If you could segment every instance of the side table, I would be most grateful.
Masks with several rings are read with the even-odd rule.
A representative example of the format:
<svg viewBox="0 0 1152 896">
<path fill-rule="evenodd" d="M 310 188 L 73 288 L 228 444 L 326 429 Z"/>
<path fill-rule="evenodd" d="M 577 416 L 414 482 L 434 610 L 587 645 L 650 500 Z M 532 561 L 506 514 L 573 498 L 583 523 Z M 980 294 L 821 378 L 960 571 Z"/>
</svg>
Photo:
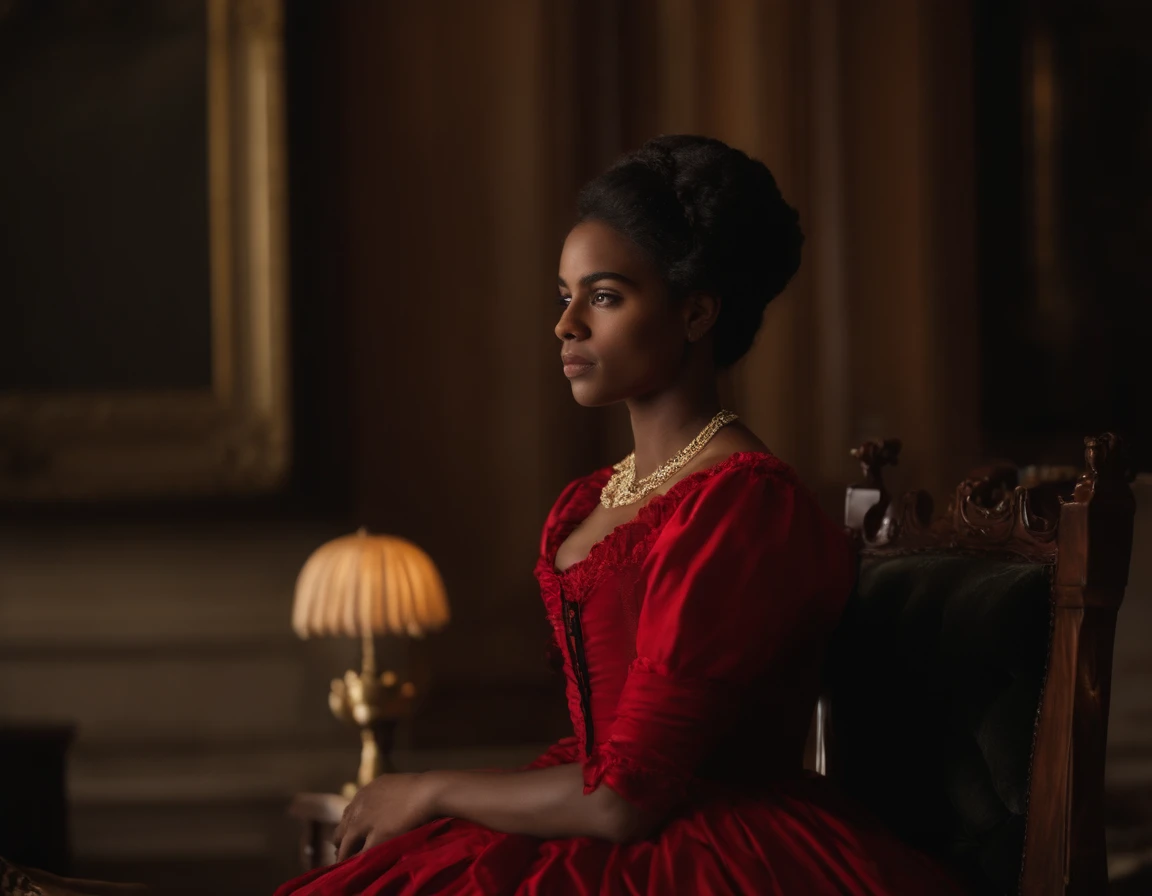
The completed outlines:
<svg viewBox="0 0 1152 896">
<path fill-rule="evenodd" d="M 61 875 L 69 873 L 71 863 L 66 779 L 68 751 L 75 738 L 76 728 L 73 724 L 19 723 L 0 720 L 0 855 L 13 863 Z"/>
<path fill-rule="evenodd" d="M 350 800 L 342 795 L 326 793 L 299 793 L 293 798 L 288 811 L 289 815 L 301 822 L 300 857 L 302 868 L 306 871 L 332 864 L 336 861 L 336 851 L 332 841 L 333 834 Z"/>
</svg>

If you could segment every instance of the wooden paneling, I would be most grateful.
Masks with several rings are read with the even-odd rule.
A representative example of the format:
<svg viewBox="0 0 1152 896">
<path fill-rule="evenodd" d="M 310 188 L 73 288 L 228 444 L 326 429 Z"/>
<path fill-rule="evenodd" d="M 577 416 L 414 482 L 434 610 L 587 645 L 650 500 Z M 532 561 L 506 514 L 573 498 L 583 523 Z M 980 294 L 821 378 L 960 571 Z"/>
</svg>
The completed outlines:
<svg viewBox="0 0 1152 896">
<path fill-rule="evenodd" d="M 913 458 L 973 457 L 943 427 L 974 387 L 965 355 L 975 347 L 949 341 L 972 298 L 954 271 L 966 264 L 964 191 L 963 116 L 940 125 L 933 102 L 963 102 L 963 66 L 945 84 L 938 70 L 964 59 L 964 32 L 928 15 L 929 2 L 771 1 L 444 0 L 436 3 L 288 4 L 293 336 L 298 508 L 309 522 L 182 522 L 160 529 L 144 515 L 140 527 L 12 528 L 0 563 L 0 645 L 14 647 L 0 675 L 21 711 L 83 718 L 74 786 L 93 800 L 78 829 L 78 848 L 99 829 L 106 764 L 123 761 L 113 779 L 129 793 L 182 794 L 181 762 L 205 779 L 240 781 L 262 755 L 278 773 L 259 791 L 323 786 L 331 754 L 347 742 L 323 702 L 328 680 L 353 662 L 350 644 L 297 644 L 288 630 L 291 584 L 309 549 L 360 524 L 410 538 L 428 551 L 444 575 L 454 620 L 426 645 L 436 679 L 408 745 L 426 749 L 507 744 L 547 738 L 565 725 L 563 699 L 545 663 L 546 627 L 531 571 L 544 514 L 567 480 L 623 456 L 630 446 L 622 413 L 577 408 L 558 366 L 552 279 L 579 185 L 623 151 L 660 132 L 708 131 L 765 160 L 801 213 L 808 239 L 802 273 L 770 311 L 756 348 L 726 385 L 738 410 L 817 489 L 836 495 L 855 473 L 846 449 L 861 437 L 901 432 Z M 958 471 L 903 470 L 918 482 L 954 481 Z M 190 753 L 175 747 L 182 723 L 190 732 Z"/>
</svg>

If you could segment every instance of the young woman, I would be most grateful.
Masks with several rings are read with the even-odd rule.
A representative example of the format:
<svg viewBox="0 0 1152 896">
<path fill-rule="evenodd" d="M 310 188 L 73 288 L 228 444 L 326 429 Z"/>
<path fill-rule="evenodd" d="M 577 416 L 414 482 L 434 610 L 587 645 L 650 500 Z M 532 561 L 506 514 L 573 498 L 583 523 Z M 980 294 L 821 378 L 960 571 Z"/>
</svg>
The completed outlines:
<svg viewBox="0 0 1152 896">
<path fill-rule="evenodd" d="M 524 771 L 385 775 L 356 795 L 336 833 L 340 862 L 282 886 L 277 896 L 379 894 L 945 894 L 960 891 L 945 875 L 831 790 L 822 778 L 802 772 L 801 758 L 826 645 L 853 583 L 854 563 L 848 541 L 784 464 L 718 400 L 717 373 L 748 352 L 768 302 L 783 290 L 799 265 L 802 237 L 797 218 L 764 165 L 712 138 L 671 135 L 652 140 L 585 187 L 558 266 L 560 360 L 577 402 L 588 407 L 623 401 L 630 410 L 635 450 L 623 462 L 574 481 L 563 491 L 545 523 L 536 572 L 564 665 L 574 736 L 561 740 Z"/>
</svg>

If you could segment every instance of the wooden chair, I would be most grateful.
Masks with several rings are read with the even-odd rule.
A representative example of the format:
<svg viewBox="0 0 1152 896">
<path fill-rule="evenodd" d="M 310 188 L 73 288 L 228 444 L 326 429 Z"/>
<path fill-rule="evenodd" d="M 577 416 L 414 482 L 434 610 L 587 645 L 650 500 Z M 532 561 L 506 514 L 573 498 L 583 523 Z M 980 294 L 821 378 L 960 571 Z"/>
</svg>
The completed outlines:
<svg viewBox="0 0 1152 896">
<path fill-rule="evenodd" d="M 1126 587 L 1135 504 L 1115 435 L 1086 439 L 1086 468 L 1077 481 L 1031 490 L 1016 485 L 1014 468 L 993 464 L 960 483 L 944 516 L 931 520 L 931 498 L 919 491 L 890 502 L 880 468 L 897 460 L 900 442 L 871 443 L 853 452 L 863 462 L 865 480 L 847 489 L 846 520 L 860 547 L 860 576 L 829 654 L 825 693 L 816 709 L 807 765 L 835 779 L 908 841 L 945 859 L 980 892 L 1051 896 L 1108 892 L 1103 806 L 1105 749 L 1116 615 Z"/>
</svg>

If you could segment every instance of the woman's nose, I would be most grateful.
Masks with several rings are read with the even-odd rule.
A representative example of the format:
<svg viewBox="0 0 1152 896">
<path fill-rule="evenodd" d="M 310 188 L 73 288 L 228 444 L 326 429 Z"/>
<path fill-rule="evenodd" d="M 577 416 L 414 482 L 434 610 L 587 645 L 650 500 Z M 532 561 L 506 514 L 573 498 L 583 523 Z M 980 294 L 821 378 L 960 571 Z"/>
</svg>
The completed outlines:
<svg viewBox="0 0 1152 896">
<path fill-rule="evenodd" d="M 571 301 L 565 309 L 554 330 L 557 337 L 563 341 L 569 341 L 586 338 L 589 334 L 587 326 L 583 323 L 576 305 L 575 301 Z"/>
</svg>

